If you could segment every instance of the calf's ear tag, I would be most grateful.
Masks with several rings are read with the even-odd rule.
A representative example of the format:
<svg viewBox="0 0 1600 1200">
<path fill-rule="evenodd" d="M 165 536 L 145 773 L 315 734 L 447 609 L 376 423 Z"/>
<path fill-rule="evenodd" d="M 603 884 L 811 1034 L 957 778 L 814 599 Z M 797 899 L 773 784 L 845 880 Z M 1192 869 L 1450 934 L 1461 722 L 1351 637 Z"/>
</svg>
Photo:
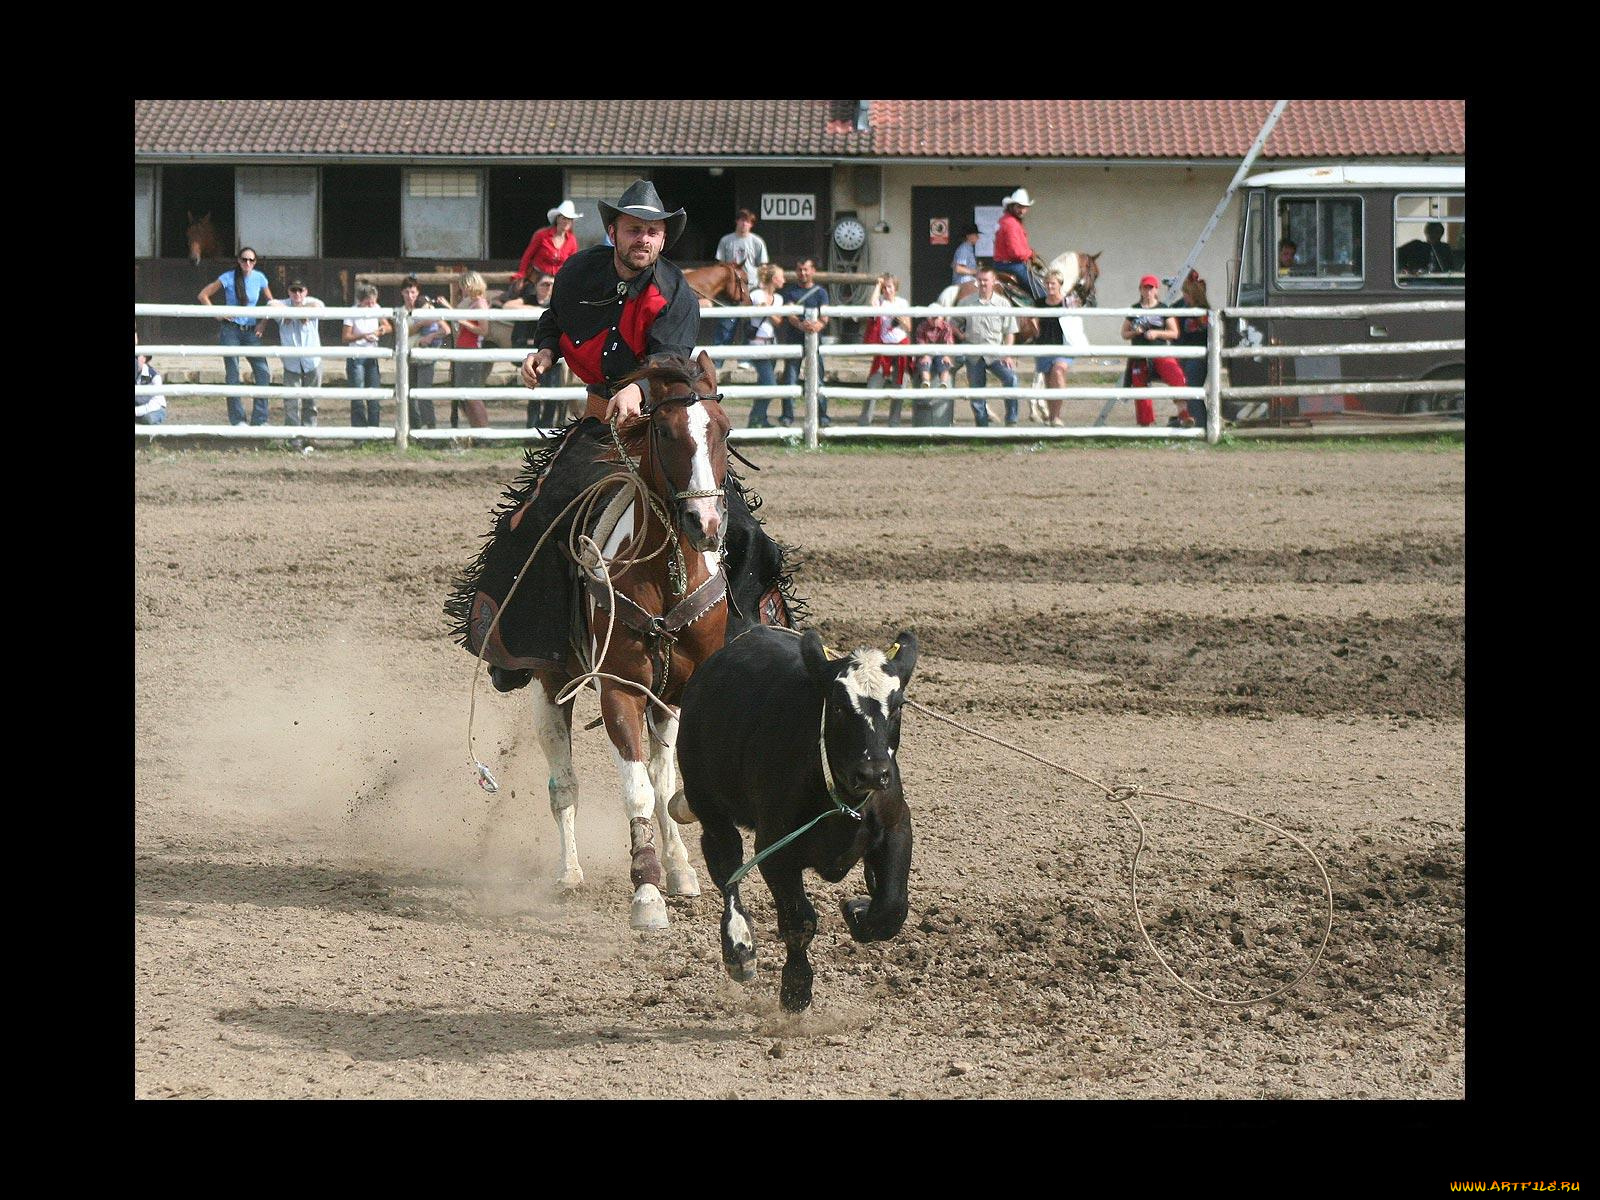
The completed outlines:
<svg viewBox="0 0 1600 1200">
<path fill-rule="evenodd" d="M 892 659 L 897 657 L 900 647 L 900 643 L 895 642 L 890 648 L 886 656 L 887 658 Z"/>
</svg>

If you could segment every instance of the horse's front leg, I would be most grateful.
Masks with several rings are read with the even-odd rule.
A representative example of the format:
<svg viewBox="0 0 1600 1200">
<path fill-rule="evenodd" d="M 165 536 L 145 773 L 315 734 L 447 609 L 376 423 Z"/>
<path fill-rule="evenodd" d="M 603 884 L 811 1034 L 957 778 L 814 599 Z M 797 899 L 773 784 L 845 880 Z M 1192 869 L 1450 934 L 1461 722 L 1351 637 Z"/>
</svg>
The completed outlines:
<svg viewBox="0 0 1600 1200">
<path fill-rule="evenodd" d="M 539 686 L 532 689 L 534 728 L 549 767 L 548 786 L 551 811 L 558 828 L 560 866 L 556 881 L 558 888 L 570 891 L 582 885 L 584 877 L 577 855 L 575 828 L 575 813 L 579 790 L 571 754 L 571 724 L 573 700 L 559 706 L 553 701 L 563 682 L 541 675 L 538 680 Z"/>
<path fill-rule="evenodd" d="M 656 723 L 650 726 L 650 749 L 649 776 L 654 791 L 656 821 L 661 833 L 667 893 L 676 896 L 697 896 L 701 893 L 697 873 L 689 862 L 687 849 L 677 823 L 670 815 L 668 806 L 676 790 L 676 767 L 674 754 L 678 725 L 677 716 L 665 717 L 656 709 Z"/>
<path fill-rule="evenodd" d="M 629 823 L 631 865 L 630 876 L 634 891 L 630 914 L 630 926 L 635 929 L 661 929 L 668 925 L 667 909 L 660 891 L 662 873 L 651 816 L 656 801 L 646 761 L 645 700 L 632 689 L 603 685 L 601 707 L 621 785 L 624 809 Z"/>
</svg>

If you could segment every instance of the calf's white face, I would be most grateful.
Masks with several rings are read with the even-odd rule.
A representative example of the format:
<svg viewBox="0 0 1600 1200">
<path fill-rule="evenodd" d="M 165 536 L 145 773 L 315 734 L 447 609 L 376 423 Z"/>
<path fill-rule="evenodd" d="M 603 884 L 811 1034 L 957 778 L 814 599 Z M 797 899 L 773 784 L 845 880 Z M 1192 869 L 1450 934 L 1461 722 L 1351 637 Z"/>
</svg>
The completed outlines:
<svg viewBox="0 0 1600 1200">
<path fill-rule="evenodd" d="M 900 678 L 885 669 L 887 658 L 881 650 L 865 649 L 852 656 L 852 664 L 840 678 L 853 711 L 862 716 L 868 715 L 864 701 L 875 701 L 883 715 L 888 713 L 890 696 L 901 688 Z"/>
</svg>

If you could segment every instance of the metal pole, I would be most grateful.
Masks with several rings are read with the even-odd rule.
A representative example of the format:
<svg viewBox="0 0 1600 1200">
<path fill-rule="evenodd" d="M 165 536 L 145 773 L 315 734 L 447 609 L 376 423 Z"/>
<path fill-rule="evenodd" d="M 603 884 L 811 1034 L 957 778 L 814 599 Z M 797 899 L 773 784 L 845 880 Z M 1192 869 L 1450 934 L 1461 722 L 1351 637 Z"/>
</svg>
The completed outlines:
<svg viewBox="0 0 1600 1200">
<path fill-rule="evenodd" d="M 394 395 L 397 408 L 395 441 L 397 453 L 404 453 L 407 448 L 409 439 L 409 396 L 408 363 L 410 311 L 402 304 L 396 308 L 394 357 L 395 379 Z"/>
<path fill-rule="evenodd" d="M 822 365 L 819 350 L 819 334 L 814 331 L 806 331 L 804 337 L 804 357 L 805 371 L 804 398 L 806 406 L 804 425 L 804 442 L 807 449 L 815 450 L 818 445 L 818 405 L 820 372 Z"/>
<path fill-rule="evenodd" d="M 1247 152 L 1222 198 L 1182 267 L 1169 286 L 1166 301 L 1169 306 L 1175 303 L 1181 294 L 1182 284 L 1231 201 L 1234 194 L 1265 143 L 1287 104 L 1288 100 L 1278 100 L 1275 104 L 1256 139 Z"/>
<path fill-rule="evenodd" d="M 1206 439 L 1209 444 L 1215 445 L 1220 437 L 1222 416 L 1220 395 L 1221 355 L 1223 328 L 1220 311 L 1212 310 L 1208 315 L 1206 398 Z"/>
</svg>

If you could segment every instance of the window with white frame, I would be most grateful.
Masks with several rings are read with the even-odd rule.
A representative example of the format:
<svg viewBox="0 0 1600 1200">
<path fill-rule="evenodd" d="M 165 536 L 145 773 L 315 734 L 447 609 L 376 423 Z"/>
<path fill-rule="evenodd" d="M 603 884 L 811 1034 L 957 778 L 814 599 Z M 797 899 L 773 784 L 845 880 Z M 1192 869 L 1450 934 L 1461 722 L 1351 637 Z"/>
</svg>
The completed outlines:
<svg viewBox="0 0 1600 1200">
<path fill-rule="evenodd" d="M 1282 196 L 1277 199 L 1275 254 L 1277 258 L 1276 283 L 1282 289 L 1360 288 L 1364 278 L 1363 200 L 1356 196 Z"/>
<path fill-rule="evenodd" d="M 1396 196 L 1394 213 L 1395 281 L 1402 288 L 1417 287 L 1464 286 L 1466 265 L 1465 221 L 1465 198 L 1463 193 L 1403 194 Z"/>
</svg>

